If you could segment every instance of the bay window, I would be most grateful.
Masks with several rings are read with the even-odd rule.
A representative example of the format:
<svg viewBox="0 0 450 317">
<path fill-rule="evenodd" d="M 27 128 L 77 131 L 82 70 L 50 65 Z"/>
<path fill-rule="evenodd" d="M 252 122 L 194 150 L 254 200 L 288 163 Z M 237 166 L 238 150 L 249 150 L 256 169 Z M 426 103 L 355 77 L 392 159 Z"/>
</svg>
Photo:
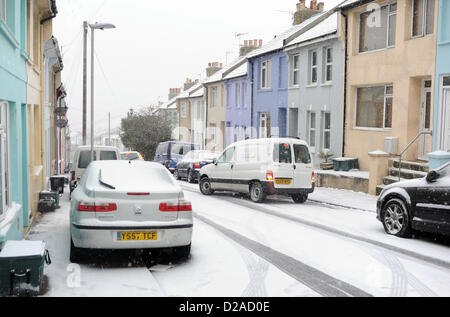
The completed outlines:
<svg viewBox="0 0 450 317">
<path fill-rule="evenodd" d="M 4 102 L 0 102 L 0 219 L 2 218 L 7 209 L 10 204 L 9 181 L 9 166 L 8 133 L 8 122 L 7 118 L 8 114 L 8 104 Z"/>
<path fill-rule="evenodd" d="M 363 128 L 388 129 L 392 128 L 392 118 L 393 96 L 393 86 L 376 86 L 374 87 L 365 87 L 357 89 L 356 120 L 356 127 Z"/>
</svg>

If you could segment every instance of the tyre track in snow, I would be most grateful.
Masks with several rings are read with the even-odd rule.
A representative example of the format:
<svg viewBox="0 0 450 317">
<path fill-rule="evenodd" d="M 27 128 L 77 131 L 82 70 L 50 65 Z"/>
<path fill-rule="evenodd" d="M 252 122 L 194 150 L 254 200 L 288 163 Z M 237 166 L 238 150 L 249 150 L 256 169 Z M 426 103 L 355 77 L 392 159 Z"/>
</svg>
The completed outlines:
<svg viewBox="0 0 450 317">
<path fill-rule="evenodd" d="M 284 254 L 270 248 L 260 243 L 250 239 L 216 223 L 209 219 L 194 213 L 195 218 L 214 228 L 229 238 L 268 262 L 309 288 L 323 296 L 330 297 L 371 297 L 372 295 L 343 281 L 337 279 L 299 261 Z"/>
<path fill-rule="evenodd" d="M 215 195 L 214 198 L 225 201 L 256 211 L 272 216 L 292 221 L 306 226 L 311 227 L 345 238 L 366 243 L 392 251 L 396 253 L 428 263 L 445 269 L 450 270 L 450 262 L 408 250 L 375 240 L 350 233 L 334 228 L 311 221 L 310 221 L 293 216 L 287 215 L 265 207 L 263 205 L 244 200 L 239 199 L 229 196 Z M 183 189 L 197 194 L 202 195 L 199 190 L 195 190 L 192 188 L 181 185 Z"/>
</svg>

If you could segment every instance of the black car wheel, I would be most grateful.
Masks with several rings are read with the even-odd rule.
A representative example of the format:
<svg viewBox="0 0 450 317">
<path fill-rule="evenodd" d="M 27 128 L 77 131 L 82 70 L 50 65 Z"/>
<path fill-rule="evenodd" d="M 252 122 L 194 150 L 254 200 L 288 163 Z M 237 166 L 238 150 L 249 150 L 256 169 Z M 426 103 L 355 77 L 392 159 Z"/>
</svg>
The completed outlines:
<svg viewBox="0 0 450 317">
<path fill-rule="evenodd" d="M 194 183 L 195 181 L 195 177 L 193 176 L 193 172 L 190 168 L 188 171 L 188 177 L 187 179 L 188 183 Z"/>
<path fill-rule="evenodd" d="M 253 182 L 255 183 L 251 184 L 250 193 L 250 197 L 253 202 L 258 203 L 263 203 L 265 200 L 267 196 L 267 195 L 264 190 L 262 184 L 258 182 Z"/>
<path fill-rule="evenodd" d="M 203 195 L 207 195 L 208 196 L 214 194 L 214 191 L 211 186 L 211 182 L 209 178 L 205 177 L 201 179 L 199 184 L 200 190 Z"/>
<path fill-rule="evenodd" d="M 70 254 L 70 262 L 73 263 L 80 263 L 83 261 L 84 257 L 84 250 L 76 247 L 75 247 L 72 239 L 71 237 Z"/>
<path fill-rule="evenodd" d="M 389 234 L 392 235 L 405 238 L 410 236 L 411 232 L 411 226 L 409 217 L 408 210 L 404 202 L 399 199 L 395 198 L 388 201 L 384 207 L 383 210 L 382 220 L 385 231 Z"/>
<path fill-rule="evenodd" d="M 296 194 L 291 196 L 294 202 L 300 204 L 302 204 L 306 202 L 308 198 L 308 194 L 302 193 L 300 194 Z"/>
</svg>

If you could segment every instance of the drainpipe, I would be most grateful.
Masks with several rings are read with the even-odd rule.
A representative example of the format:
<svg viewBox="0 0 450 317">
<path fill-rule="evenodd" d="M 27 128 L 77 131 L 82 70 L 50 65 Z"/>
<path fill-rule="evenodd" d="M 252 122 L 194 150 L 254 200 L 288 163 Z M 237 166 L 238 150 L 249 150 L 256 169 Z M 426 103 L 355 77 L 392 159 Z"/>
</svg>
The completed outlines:
<svg viewBox="0 0 450 317">
<path fill-rule="evenodd" d="M 58 12 L 56 4 L 56 0 L 50 0 L 51 2 L 50 6 L 52 14 L 52 15 L 48 17 L 41 20 L 40 23 L 41 25 L 45 23 L 45 22 L 54 18 L 55 18 Z"/>
<path fill-rule="evenodd" d="M 342 147 L 342 157 L 345 157 L 345 148 L 346 142 L 345 144 L 346 132 L 346 124 L 347 120 L 346 120 L 347 98 L 347 86 L 348 78 L 347 74 L 348 70 L 348 16 L 341 11 L 342 16 L 345 18 L 345 40 L 344 44 L 345 48 L 344 74 L 344 89 L 343 110 L 343 126 Z"/>
<path fill-rule="evenodd" d="M 251 109 L 251 122 L 250 129 L 251 127 L 250 133 L 251 131 L 250 138 L 251 140 L 253 137 L 253 133 L 254 117 L 253 119 L 254 113 L 254 106 L 253 97 L 254 91 L 253 93 L 254 85 L 254 65 L 253 61 L 249 61 L 251 60 L 248 61 L 251 66 L 251 83 L 250 81 L 251 87 L 251 92 L 250 97 L 251 101 L 250 105 Z"/>
</svg>

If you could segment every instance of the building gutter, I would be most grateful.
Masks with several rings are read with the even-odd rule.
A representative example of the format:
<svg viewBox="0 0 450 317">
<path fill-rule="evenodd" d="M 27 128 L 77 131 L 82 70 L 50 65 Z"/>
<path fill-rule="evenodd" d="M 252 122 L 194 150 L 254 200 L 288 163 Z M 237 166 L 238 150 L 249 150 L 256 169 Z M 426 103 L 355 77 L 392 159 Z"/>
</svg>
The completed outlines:
<svg viewBox="0 0 450 317">
<path fill-rule="evenodd" d="M 58 12 L 56 4 L 56 0 L 49 0 L 50 8 L 52 15 L 48 17 L 41 20 L 40 23 L 41 25 L 50 20 L 51 20 L 56 17 L 56 16 Z"/>
<path fill-rule="evenodd" d="M 254 113 L 254 97 L 253 99 L 254 93 L 254 64 L 253 60 L 249 60 L 248 62 L 251 66 L 251 79 L 250 83 L 251 87 L 251 91 L 250 100 L 251 100 L 250 104 L 251 118 L 250 133 L 250 138 L 253 138 L 253 134 L 254 118 L 253 119 Z"/>
</svg>

